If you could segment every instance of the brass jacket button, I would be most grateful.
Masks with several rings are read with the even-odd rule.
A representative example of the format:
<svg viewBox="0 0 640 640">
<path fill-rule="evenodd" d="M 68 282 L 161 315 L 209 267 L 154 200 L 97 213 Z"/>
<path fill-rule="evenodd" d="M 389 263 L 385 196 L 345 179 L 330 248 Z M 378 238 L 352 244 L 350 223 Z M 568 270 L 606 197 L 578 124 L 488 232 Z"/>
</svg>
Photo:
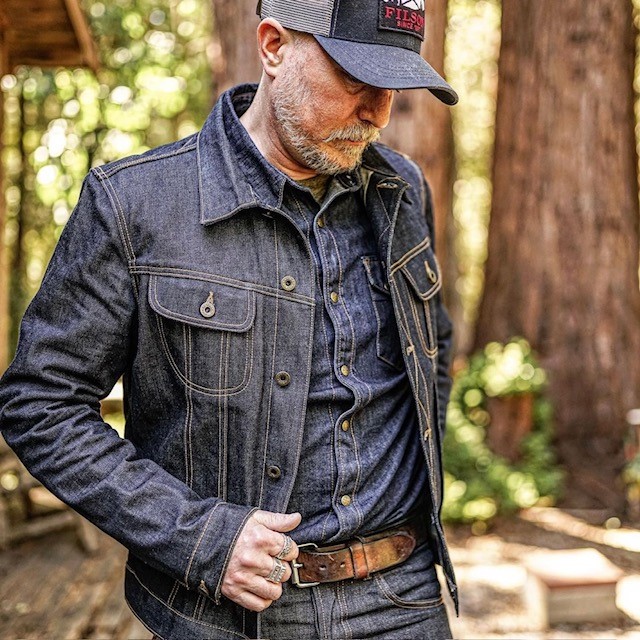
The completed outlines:
<svg viewBox="0 0 640 640">
<path fill-rule="evenodd" d="M 281 387 L 286 387 L 290 384 L 291 380 L 290 374 L 284 371 L 277 373 L 275 377 L 277 384 Z"/>
<path fill-rule="evenodd" d="M 267 475 L 271 478 L 275 480 L 279 479 L 280 478 L 282 474 L 281 470 L 278 466 L 274 465 L 270 465 L 267 470 Z"/>
<path fill-rule="evenodd" d="M 292 291 L 296 288 L 297 284 L 296 279 L 291 276 L 286 276 L 282 279 L 281 284 L 282 288 L 286 291 Z"/>
</svg>

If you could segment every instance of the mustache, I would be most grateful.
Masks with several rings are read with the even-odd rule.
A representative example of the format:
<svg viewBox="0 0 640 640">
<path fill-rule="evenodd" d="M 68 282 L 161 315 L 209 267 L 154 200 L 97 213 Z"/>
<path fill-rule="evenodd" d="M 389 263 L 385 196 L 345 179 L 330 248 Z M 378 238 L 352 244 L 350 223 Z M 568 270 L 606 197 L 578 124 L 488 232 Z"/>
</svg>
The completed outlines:
<svg viewBox="0 0 640 640">
<path fill-rule="evenodd" d="M 361 124 L 359 125 L 353 124 L 355 125 L 349 125 L 335 131 L 329 136 L 322 141 L 326 143 L 338 140 L 344 140 L 365 142 L 370 144 L 376 141 L 380 138 L 380 130 L 372 125 Z"/>
</svg>

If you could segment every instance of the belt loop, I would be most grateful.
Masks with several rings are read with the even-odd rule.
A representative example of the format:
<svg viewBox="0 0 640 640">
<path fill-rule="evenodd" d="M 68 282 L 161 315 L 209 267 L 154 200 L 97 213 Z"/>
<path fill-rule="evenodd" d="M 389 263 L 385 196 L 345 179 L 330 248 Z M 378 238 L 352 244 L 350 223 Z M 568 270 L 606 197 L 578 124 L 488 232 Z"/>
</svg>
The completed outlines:
<svg viewBox="0 0 640 640">
<path fill-rule="evenodd" d="M 370 572 L 366 555 L 365 546 L 361 540 L 354 540 L 348 547 L 350 551 L 352 559 L 354 572 L 354 577 L 357 579 L 366 579 L 370 577 Z"/>
</svg>

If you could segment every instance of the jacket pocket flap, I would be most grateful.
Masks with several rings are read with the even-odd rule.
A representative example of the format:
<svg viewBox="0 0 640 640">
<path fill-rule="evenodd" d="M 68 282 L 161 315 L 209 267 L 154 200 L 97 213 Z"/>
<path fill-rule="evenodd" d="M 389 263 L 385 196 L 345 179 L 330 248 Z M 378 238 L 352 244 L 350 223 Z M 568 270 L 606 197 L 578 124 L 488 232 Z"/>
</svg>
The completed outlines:
<svg viewBox="0 0 640 640">
<path fill-rule="evenodd" d="M 256 311 L 255 292 L 227 284 L 183 277 L 151 275 L 148 294 L 149 304 L 155 312 L 166 318 L 204 328 L 236 332 L 246 332 L 253 325 Z"/>
<path fill-rule="evenodd" d="M 429 244 L 424 249 L 414 256 L 405 264 L 400 269 L 416 293 L 424 302 L 431 298 L 440 290 L 442 285 L 439 266 L 435 255 Z"/>
</svg>

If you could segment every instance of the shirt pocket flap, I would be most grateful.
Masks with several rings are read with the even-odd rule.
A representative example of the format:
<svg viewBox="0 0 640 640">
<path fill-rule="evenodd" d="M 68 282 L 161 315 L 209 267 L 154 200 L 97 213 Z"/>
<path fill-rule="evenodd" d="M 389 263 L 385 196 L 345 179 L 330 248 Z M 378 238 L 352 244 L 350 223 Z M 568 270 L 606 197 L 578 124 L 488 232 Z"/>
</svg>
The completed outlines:
<svg viewBox="0 0 640 640">
<path fill-rule="evenodd" d="M 254 323 L 256 309 L 255 292 L 239 287 L 200 279 L 171 276 L 151 275 L 150 280 L 148 298 L 151 308 L 163 317 L 207 329 L 214 329 L 240 333 L 248 331 Z"/>
<path fill-rule="evenodd" d="M 434 296 L 441 288 L 442 284 L 439 264 L 429 242 L 423 250 L 418 253 L 409 260 L 400 269 L 419 298 L 426 302 Z"/>
<path fill-rule="evenodd" d="M 363 256 L 361 259 L 366 271 L 368 281 L 372 288 L 389 296 L 389 286 L 385 277 L 383 263 L 378 258 L 371 256 Z"/>
</svg>

